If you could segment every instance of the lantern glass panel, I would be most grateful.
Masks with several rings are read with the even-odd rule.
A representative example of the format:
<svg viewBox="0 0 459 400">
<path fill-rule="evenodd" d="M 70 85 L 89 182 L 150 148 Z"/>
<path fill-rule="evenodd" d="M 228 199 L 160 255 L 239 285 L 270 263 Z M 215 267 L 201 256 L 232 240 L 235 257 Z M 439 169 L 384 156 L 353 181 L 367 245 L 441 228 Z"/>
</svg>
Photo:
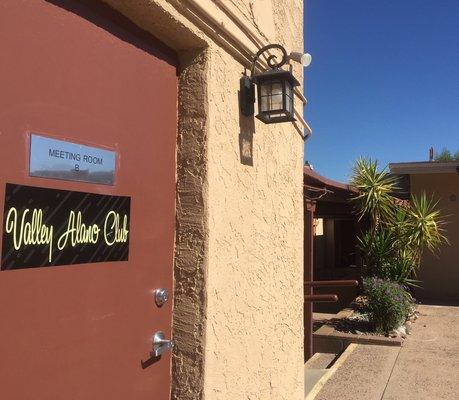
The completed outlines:
<svg viewBox="0 0 459 400">
<path fill-rule="evenodd" d="M 271 85 L 270 82 L 266 82 L 261 84 L 260 93 L 260 111 L 262 112 L 266 112 L 270 110 L 271 89 Z"/>
<path fill-rule="evenodd" d="M 286 108 L 287 112 L 291 114 L 293 113 L 293 90 L 290 82 L 285 82 L 286 88 L 286 96 L 285 94 Z"/>
<path fill-rule="evenodd" d="M 275 110 L 283 110 L 283 86 L 282 82 L 278 81 L 268 81 L 261 83 L 260 94 L 260 112 L 267 112 Z"/>
<path fill-rule="evenodd" d="M 288 113 L 292 114 L 293 112 L 293 103 L 292 99 L 287 97 L 286 100 L 286 109 Z"/>
<path fill-rule="evenodd" d="M 283 90 L 282 83 L 280 82 L 272 82 L 271 87 L 272 96 L 273 95 L 282 95 Z"/>
<path fill-rule="evenodd" d="M 277 82 L 273 81 L 271 85 L 271 91 L 272 97 L 271 106 L 270 110 L 282 110 L 283 108 L 283 86 L 281 82 Z"/>
<path fill-rule="evenodd" d="M 273 94 L 272 98 L 270 110 L 282 110 L 283 108 L 283 98 L 282 94 L 274 95 Z"/>
<path fill-rule="evenodd" d="M 269 103 L 270 97 L 268 96 L 261 96 L 260 111 L 263 112 L 269 111 Z"/>
<path fill-rule="evenodd" d="M 270 94 L 271 87 L 270 82 L 265 82 L 261 84 L 261 95 L 262 97 L 267 96 Z"/>
</svg>

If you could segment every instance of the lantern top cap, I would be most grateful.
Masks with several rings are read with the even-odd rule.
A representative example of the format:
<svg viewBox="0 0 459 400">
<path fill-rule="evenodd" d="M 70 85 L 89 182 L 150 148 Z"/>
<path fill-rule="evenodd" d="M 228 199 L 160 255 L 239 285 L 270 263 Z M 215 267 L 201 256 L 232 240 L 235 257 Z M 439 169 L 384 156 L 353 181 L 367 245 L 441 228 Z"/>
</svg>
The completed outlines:
<svg viewBox="0 0 459 400">
<path fill-rule="evenodd" d="M 252 79 L 256 84 L 262 83 L 268 80 L 278 79 L 283 80 L 290 82 L 292 86 L 300 86 L 300 82 L 294 77 L 290 71 L 285 70 L 277 68 L 274 68 L 258 74 L 253 75 Z"/>
</svg>

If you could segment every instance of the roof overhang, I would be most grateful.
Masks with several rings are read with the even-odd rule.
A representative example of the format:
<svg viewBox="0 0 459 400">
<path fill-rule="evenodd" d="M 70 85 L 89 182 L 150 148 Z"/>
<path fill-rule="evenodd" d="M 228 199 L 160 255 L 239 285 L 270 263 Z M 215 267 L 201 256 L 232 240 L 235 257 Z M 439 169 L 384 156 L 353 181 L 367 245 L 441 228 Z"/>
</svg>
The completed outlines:
<svg viewBox="0 0 459 400">
<path fill-rule="evenodd" d="M 459 173 L 459 162 L 446 162 L 428 161 L 426 162 L 412 162 L 394 163 L 390 163 L 389 166 L 391 173 L 400 175 L 405 174 L 409 175 L 414 174 L 422 174 L 445 173 Z"/>
<path fill-rule="evenodd" d="M 327 189 L 333 191 L 340 191 L 347 192 L 353 195 L 357 192 L 356 188 L 348 184 L 332 180 L 321 175 L 316 172 L 306 165 L 303 170 L 304 174 L 304 183 L 314 187 Z"/>
</svg>

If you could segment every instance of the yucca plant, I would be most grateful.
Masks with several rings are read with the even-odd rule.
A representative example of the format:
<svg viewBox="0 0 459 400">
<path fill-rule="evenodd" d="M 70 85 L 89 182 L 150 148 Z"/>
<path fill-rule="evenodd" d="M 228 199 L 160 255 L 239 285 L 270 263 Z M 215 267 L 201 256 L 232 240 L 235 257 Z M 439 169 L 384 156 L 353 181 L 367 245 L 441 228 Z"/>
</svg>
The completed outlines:
<svg viewBox="0 0 459 400">
<path fill-rule="evenodd" d="M 411 206 L 408 211 L 407 226 L 407 244 L 413 251 L 416 263 L 419 266 L 424 248 L 434 253 L 437 251 L 440 245 L 448 242 L 444 232 L 445 221 L 442 217 L 439 210 L 437 209 L 438 201 L 434 201 L 432 197 L 430 200 L 424 192 L 419 196 L 412 196 L 411 201 Z"/>
<path fill-rule="evenodd" d="M 388 279 L 404 285 L 417 286 L 419 282 L 415 278 L 424 249 L 435 252 L 441 244 L 447 242 L 444 232 L 444 221 L 437 207 L 438 203 L 426 197 L 425 193 L 419 196 L 413 196 L 409 205 L 400 204 L 392 194 L 397 188 L 397 178 L 389 174 L 386 169 L 378 170 L 378 162 L 359 158 L 355 165 L 351 182 L 358 189 L 359 193 L 354 199 L 360 220 L 365 216 L 370 219 L 370 228 L 358 238 L 359 246 L 365 262 L 365 275 L 373 275 L 384 279 Z"/>
<path fill-rule="evenodd" d="M 397 250 L 395 246 L 395 238 L 391 231 L 389 230 L 378 228 L 374 234 L 371 230 L 364 232 L 357 238 L 358 242 L 358 247 L 362 254 L 365 262 L 366 271 L 364 272 L 367 274 L 377 273 L 381 269 L 383 265 L 387 265 L 396 255 Z"/>
<path fill-rule="evenodd" d="M 376 231 L 379 223 L 388 221 L 393 218 L 394 210 L 394 203 L 392 193 L 397 189 L 396 182 L 396 177 L 389 174 L 386 169 L 378 170 L 378 160 L 359 158 L 354 166 L 351 184 L 357 189 L 359 193 L 354 199 L 360 219 L 364 216 L 369 216 L 372 231 Z"/>
<path fill-rule="evenodd" d="M 358 239 L 360 249 L 362 252 L 365 263 L 366 274 L 375 273 L 383 263 L 392 258 L 394 251 L 393 243 L 394 239 L 389 231 L 384 230 L 383 227 L 387 222 L 393 219 L 394 213 L 394 203 L 391 194 L 396 188 L 396 181 L 394 177 L 388 174 L 386 170 L 378 171 L 378 161 L 369 159 L 359 158 L 354 166 L 351 184 L 358 190 L 358 194 L 352 199 L 355 203 L 357 212 L 361 221 L 363 217 L 368 217 L 370 224 L 370 229 L 362 234 Z"/>
<path fill-rule="evenodd" d="M 417 266 L 412 253 L 408 250 L 404 251 L 398 252 L 396 256 L 389 260 L 380 267 L 377 274 L 378 278 L 386 279 L 400 284 L 404 286 L 408 286 L 419 287 L 420 281 L 415 279 Z"/>
<path fill-rule="evenodd" d="M 399 241 L 403 241 L 402 245 L 407 245 L 408 243 L 406 241 L 409 235 L 409 213 L 410 205 L 409 207 L 397 205 L 395 207 L 395 211 L 393 215 L 393 219 L 389 220 L 387 225 L 393 235 L 397 237 Z"/>
</svg>

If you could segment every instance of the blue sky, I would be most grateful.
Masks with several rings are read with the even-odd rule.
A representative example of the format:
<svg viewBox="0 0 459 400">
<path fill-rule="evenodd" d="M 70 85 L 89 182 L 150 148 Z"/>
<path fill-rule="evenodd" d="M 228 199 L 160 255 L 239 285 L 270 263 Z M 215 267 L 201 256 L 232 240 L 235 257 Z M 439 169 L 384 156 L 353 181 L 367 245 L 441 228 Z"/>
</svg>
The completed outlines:
<svg viewBox="0 0 459 400">
<path fill-rule="evenodd" d="M 353 162 L 359 156 L 377 158 L 383 166 L 391 162 L 428 160 L 428 147 L 433 146 L 437 152 L 446 146 L 455 152 L 459 147 L 459 0 L 305 0 L 305 50 L 313 55 L 312 65 L 305 69 L 305 94 L 309 101 L 304 116 L 313 129 L 313 136 L 305 143 L 305 159 L 311 162 L 317 172 L 330 178 L 343 181 L 348 180 Z"/>
</svg>

